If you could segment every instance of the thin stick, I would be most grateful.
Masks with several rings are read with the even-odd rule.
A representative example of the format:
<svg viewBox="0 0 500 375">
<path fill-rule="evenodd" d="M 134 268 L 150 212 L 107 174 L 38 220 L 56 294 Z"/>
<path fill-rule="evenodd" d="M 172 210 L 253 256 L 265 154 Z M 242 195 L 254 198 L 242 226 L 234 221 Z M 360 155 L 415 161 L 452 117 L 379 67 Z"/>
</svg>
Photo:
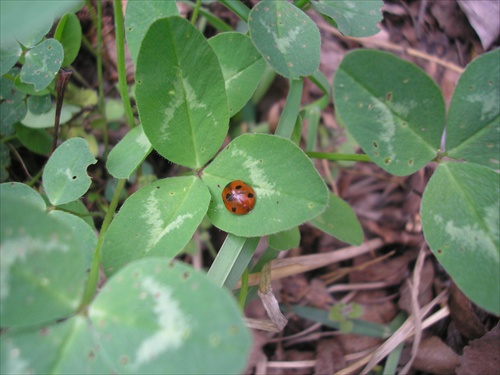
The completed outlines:
<svg viewBox="0 0 500 375">
<path fill-rule="evenodd" d="M 51 154 L 53 153 L 57 146 L 58 137 L 61 112 L 65 90 L 68 83 L 73 73 L 71 70 L 60 68 L 56 83 L 56 112 L 54 122 L 54 130 L 53 141 L 52 145 Z"/>
</svg>

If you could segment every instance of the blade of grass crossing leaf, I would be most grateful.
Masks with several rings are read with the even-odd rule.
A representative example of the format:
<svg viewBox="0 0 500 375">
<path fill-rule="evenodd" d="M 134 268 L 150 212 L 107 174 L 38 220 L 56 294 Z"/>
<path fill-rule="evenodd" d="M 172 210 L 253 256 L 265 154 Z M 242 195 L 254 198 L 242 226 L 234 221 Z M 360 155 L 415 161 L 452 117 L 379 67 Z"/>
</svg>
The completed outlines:
<svg viewBox="0 0 500 375">
<path fill-rule="evenodd" d="M 235 263 L 231 269 L 227 278 L 224 284 L 228 289 L 232 290 L 244 272 L 247 268 L 252 258 L 261 237 L 253 237 L 251 238 L 246 238 L 246 240 L 241 251 L 238 255 L 238 257 Z"/>
<path fill-rule="evenodd" d="M 241 275 L 248 264 L 249 259 L 243 267 L 242 265 L 247 257 L 247 256 L 240 257 L 240 253 L 249 253 L 251 248 L 253 246 L 252 254 L 256 247 L 259 239 L 258 237 L 250 238 L 241 237 L 230 234 L 228 234 L 212 265 L 207 274 L 208 277 L 215 281 L 217 285 L 221 286 L 230 284 L 235 277 L 236 279 L 232 285 L 234 285 Z"/>
<path fill-rule="evenodd" d="M 284 138 L 290 139 L 292 135 L 298 114 L 299 114 L 300 103 L 302 95 L 303 85 L 303 79 L 293 80 L 293 78 L 290 82 L 290 87 L 284 109 L 282 114 L 275 134 Z"/>
<path fill-rule="evenodd" d="M 323 159 L 334 161 L 350 161 L 369 162 L 373 162 L 367 155 L 363 154 L 343 154 L 335 153 L 313 152 L 306 152 L 307 156 L 312 158 Z"/>
<path fill-rule="evenodd" d="M 248 18 L 250 11 L 250 9 L 240 1 L 224 0 L 219 0 L 219 2 L 234 13 L 239 17 L 246 23 L 248 23 Z"/>
</svg>

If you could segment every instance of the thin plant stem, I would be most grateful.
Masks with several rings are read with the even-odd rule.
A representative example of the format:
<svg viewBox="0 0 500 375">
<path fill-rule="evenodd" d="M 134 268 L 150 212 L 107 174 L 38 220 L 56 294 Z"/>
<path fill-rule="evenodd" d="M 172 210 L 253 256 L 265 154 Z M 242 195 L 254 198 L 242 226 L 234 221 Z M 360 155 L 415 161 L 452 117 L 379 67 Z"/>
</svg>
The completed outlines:
<svg viewBox="0 0 500 375">
<path fill-rule="evenodd" d="M 131 128 L 135 126 L 135 122 L 129 96 L 126 78 L 125 53 L 125 41 L 124 22 L 121 4 L 121 0 L 113 0 L 114 8 L 116 37 L 117 66 L 118 78 L 118 87 L 124 108 L 128 124 Z"/>
<path fill-rule="evenodd" d="M 281 137 L 285 138 L 290 139 L 293 133 L 297 118 L 299 113 L 301 97 L 302 97 L 303 83 L 303 79 L 290 79 L 290 87 L 284 108 L 277 128 L 275 134 Z"/>
<path fill-rule="evenodd" d="M 60 69 L 56 82 L 56 110 L 54 122 L 54 130 L 53 141 L 52 145 L 51 154 L 53 153 L 57 146 L 58 135 L 59 131 L 60 119 L 64 96 L 67 85 L 73 73 L 71 70 L 64 69 Z"/>
<path fill-rule="evenodd" d="M 201 5 L 201 0 L 197 0 L 195 5 L 193 11 L 191 19 L 191 23 L 194 27 L 196 24 L 196 23 L 200 9 Z"/>
<path fill-rule="evenodd" d="M 219 0 L 220 3 L 230 10 L 246 23 L 248 23 L 248 18 L 250 11 L 250 9 L 240 1 L 228 0 Z"/>
<path fill-rule="evenodd" d="M 335 153 L 315 152 L 306 152 L 307 156 L 318 159 L 324 159 L 334 161 L 351 161 L 368 162 L 372 162 L 368 155 L 364 154 L 341 154 Z"/>
<path fill-rule="evenodd" d="M 241 287 L 238 300 L 240 308 L 243 310 L 245 306 L 248 293 L 248 275 L 249 273 L 248 268 L 246 268 L 241 278 Z"/>
<path fill-rule="evenodd" d="M 102 255 L 101 252 L 104 236 L 111 222 L 119 202 L 122 191 L 125 185 L 126 179 L 119 180 L 102 225 L 95 250 L 89 275 L 87 282 L 87 284 L 82 301 L 78 310 L 81 311 L 85 309 L 91 302 L 95 294 L 99 280 L 101 259 Z"/>
</svg>

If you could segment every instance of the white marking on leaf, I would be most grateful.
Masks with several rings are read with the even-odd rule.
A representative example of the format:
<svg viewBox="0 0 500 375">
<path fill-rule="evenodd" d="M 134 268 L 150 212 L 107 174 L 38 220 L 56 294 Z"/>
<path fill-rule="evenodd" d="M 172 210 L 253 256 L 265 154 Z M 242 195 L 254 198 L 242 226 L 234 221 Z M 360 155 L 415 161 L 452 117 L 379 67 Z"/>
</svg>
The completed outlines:
<svg viewBox="0 0 500 375">
<path fill-rule="evenodd" d="M 183 224 L 185 220 L 193 217 L 197 213 L 190 213 L 177 216 L 172 222 L 166 224 L 162 217 L 162 212 L 159 208 L 161 204 L 159 199 L 156 196 L 158 190 L 153 190 L 146 201 L 144 213 L 141 216 L 145 221 L 149 229 L 148 237 L 149 241 L 145 249 L 144 248 L 145 253 L 149 252 L 164 236 L 173 230 L 178 228 Z"/>
<path fill-rule="evenodd" d="M 151 277 L 145 277 L 141 284 L 139 293 L 147 293 L 154 301 L 153 311 L 156 316 L 159 328 L 153 335 L 142 340 L 136 352 L 136 359 L 132 364 L 132 368 L 136 369 L 143 364 L 153 360 L 166 351 L 177 349 L 182 345 L 189 335 L 190 331 L 190 320 L 185 312 L 180 307 L 179 301 L 173 298 L 171 289 L 160 284 Z"/>
<path fill-rule="evenodd" d="M 386 143 L 387 151 L 392 159 L 396 157 L 393 146 L 393 137 L 395 136 L 396 128 L 393 116 L 391 112 L 387 106 L 383 103 L 376 100 L 372 100 L 373 108 L 378 114 L 376 121 L 381 125 L 382 129 L 380 133 L 379 141 Z"/>
<path fill-rule="evenodd" d="M 473 103 L 480 103 L 482 106 L 481 111 L 481 115 L 480 120 L 490 119 L 491 117 L 499 112 L 499 107 L 500 105 L 498 101 L 498 97 L 494 95 L 485 95 L 477 93 L 475 94 L 470 94 L 466 97 L 466 101 Z"/>
<path fill-rule="evenodd" d="M 53 237 L 48 240 L 25 236 L 24 236 L 13 239 L 9 239 L 3 242 L 1 247 L 2 259 L 0 266 L 0 301 L 8 297 L 10 291 L 8 282 L 10 274 L 10 268 L 18 261 L 24 262 L 30 252 L 51 251 L 58 251 L 65 252 L 69 251 L 69 246 L 58 238 L 57 237 Z M 0 304 L 0 310 L 3 309 L 4 304 Z"/>
<path fill-rule="evenodd" d="M 159 136 L 161 141 L 165 141 L 169 139 L 170 135 L 170 129 L 169 131 L 170 124 L 175 117 L 175 113 L 180 106 L 184 103 L 184 99 L 182 83 L 182 79 L 183 78 L 179 77 L 174 84 L 174 90 L 169 91 L 170 101 L 169 106 L 166 107 L 163 112 L 165 117 L 159 127 Z"/>
<path fill-rule="evenodd" d="M 497 239 L 497 241 L 500 237 L 500 228 L 498 224 L 500 221 L 500 213 L 498 208 L 499 206 L 499 202 L 497 201 L 493 206 L 487 207 L 485 208 L 485 212 L 486 214 L 484 218 L 487 226 L 491 232 L 493 238 Z"/>
<path fill-rule="evenodd" d="M 145 151 L 149 149 L 151 146 L 151 144 L 149 140 L 143 131 L 139 133 L 139 134 L 135 141 L 140 147 L 141 149 Z"/>
<path fill-rule="evenodd" d="M 8 354 L 6 361 L 4 370 L 6 374 L 21 374 L 30 373 L 30 369 L 29 362 L 21 357 L 21 350 L 13 345 L 13 339 L 8 339 L 4 341 L 6 346 L 5 350 Z"/>
<path fill-rule="evenodd" d="M 456 226 L 453 221 L 448 221 L 445 226 L 445 231 L 450 237 L 455 244 L 459 244 L 467 251 L 478 251 L 476 250 L 486 251 L 493 257 L 495 262 L 498 263 L 500 259 L 500 255 L 497 250 L 495 245 L 491 240 L 491 239 L 485 231 L 479 228 L 479 225 L 476 223 L 472 226 L 468 224 L 464 226 Z"/>
<path fill-rule="evenodd" d="M 417 106 L 417 102 L 413 100 L 411 100 L 403 103 L 399 102 L 397 102 L 391 103 L 393 110 L 402 117 L 406 117 L 411 111 L 413 109 Z"/>
<path fill-rule="evenodd" d="M 275 184 L 271 182 L 272 180 L 268 178 L 263 168 L 260 167 L 260 161 L 250 156 L 243 150 L 233 147 L 231 154 L 233 158 L 240 158 L 245 159 L 242 163 L 243 168 L 247 171 L 249 176 L 250 182 L 255 191 L 257 196 L 262 197 L 273 196 L 280 195 L 280 191 L 275 189 Z"/>
</svg>

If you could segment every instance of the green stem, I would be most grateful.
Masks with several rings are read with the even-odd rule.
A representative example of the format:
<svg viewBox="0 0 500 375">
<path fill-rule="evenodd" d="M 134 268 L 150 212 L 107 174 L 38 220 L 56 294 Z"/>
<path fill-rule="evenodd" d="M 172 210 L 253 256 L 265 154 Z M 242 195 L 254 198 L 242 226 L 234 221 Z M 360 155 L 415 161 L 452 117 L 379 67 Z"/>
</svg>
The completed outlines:
<svg viewBox="0 0 500 375">
<path fill-rule="evenodd" d="M 245 5 L 239 1 L 231 0 L 219 0 L 219 2 L 234 13 L 241 19 L 246 23 L 248 23 L 248 18 L 250 11 L 250 9 Z"/>
<path fill-rule="evenodd" d="M 289 139 L 291 138 L 295 125 L 299 112 L 300 107 L 300 103 L 302 95 L 303 85 L 303 79 L 294 80 L 292 78 L 290 81 L 290 88 L 283 111 L 281 115 L 279 123 L 275 134 L 281 137 Z"/>
<path fill-rule="evenodd" d="M 196 23 L 200 9 L 201 5 L 201 0 L 197 0 L 193 10 L 191 21 L 191 23 L 194 27 L 196 24 Z"/>
<path fill-rule="evenodd" d="M 202 16 L 207 19 L 208 22 L 215 28 L 219 31 L 221 32 L 230 31 L 234 31 L 232 27 L 226 23 L 221 19 L 202 7 L 200 7 L 199 11 Z M 178 3 L 181 3 L 186 5 L 192 8 L 194 7 L 192 2 L 188 0 L 177 0 Z"/>
<path fill-rule="evenodd" d="M 121 3 L 121 0 L 113 0 L 115 20 L 116 40 L 117 62 L 118 83 L 118 87 L 124 108 L 127 120 L 130 127 L 135 127 L 135 122 L 134 117 L 128 93 L 128 88 L 126 78 L 125 53 L 125 41 L 124 22 Z"/>
<path fill-rule="evenodd" d="M 95 54 L 97 61 L 98 94 L 99 111 L 104 121 L 103 135 L 104 149 L 104 156 L 106 159 L 109 145 L 108 134 L 108 129 L 105 108 L 104 82 L 103 77 L 102 45 L 102 5 L 102 1 L 97 1 L 97 16 L 94 10 L 91 0 L 87 0 L 86 2 L 92 21 L 96 27 L 97 37 L 97 46 L 96 50 L 91 46 L 89 41 L 87 47 L 91 52 Z M 84 45 L 87 38 L 83 38 Z"/>
<path fill-rule="evenodd" d="M 324 159 L 334 161 L 351 161 L 368 162 L 372 162 L 368 155 L 364 154 L 341 154 L 335 153 L 315 152 L 306 152 L 307 156 L 318 159 Z"/>
<path fill-rule="evenodd" d="M 33 187 L 35 184 L 40 178 L 43 172 L 43 169 L 41 169 L 35 174 L 30 181 L 26 183 L 28 186 Z"/>
<path fill-rule="evenodd" d="M 97 243 L 94 253 L 94 255 L 86 287 L 82 301 L 78 310 L 81 311 L 89 305 L 93 298 L 97 289 L 97 285 L 99 281 L 99 277 L 101 260 L 101 252 L 104 236 L 111 222 L 119 202 L 122 191 L 125 185 L 126 179 L 121 179 L 118 183 L 112 199 L 103 222 Z"/>
<path fill-rule="evenodd" d="M 244 309 L 248 293 L 248 275 L 249 273 L 248 268 L 246 268 L 241 278 L 241 286 L 238 299 L 239 305 L 242 310 Z"/>
<path fill-rule="evenodd" d="M 310 0 L 299 0 L 296 5 L 296 7 L 300 8 L 301 9 L 308 4 Z"/>
</svg>

